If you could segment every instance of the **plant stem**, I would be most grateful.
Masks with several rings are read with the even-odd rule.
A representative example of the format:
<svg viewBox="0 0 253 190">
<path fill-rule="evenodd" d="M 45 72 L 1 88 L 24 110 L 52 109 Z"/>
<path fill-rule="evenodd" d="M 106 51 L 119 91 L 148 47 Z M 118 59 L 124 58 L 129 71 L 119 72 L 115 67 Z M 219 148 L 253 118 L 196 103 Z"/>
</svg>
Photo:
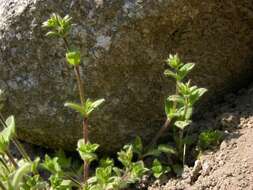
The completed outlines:
<svg viewBox="0 0 253 190">
<path fill-rule="evenodd" d="M 2 157 L 0 157 L 0 161 L 2 164 L 8 171 L 10 174 L 10 169 L 8 167 L 6 163 L 6 160 Z"/>
<path fill-rule="evenodd" d="M 171 121 L 169 118 L 167 118 L 164 124 L 160 129 L 156 135 L 153 139 L 148 147 L 153 147 L 157 142 L 157 141 L 167 129 L 170 125 Z M 179 81 L 176 81 L 175 95 L 178 95 L 178 91 L 177 82 Z M 177 106 L 177 102 L 173 102 L 173 107 L 175 110 Z"/>
<path fill-rule="evenodd" d="M 83 105 L 85 104 L 84 97 L 84 92 L 83 83 L 80 74 L 80 69 L 78 65 L 74 67 L 74 69 L 77 81 L 79 94 L 81 103 Z M 82 124 L 83 130 L 83 137 L 85 145 L 87 143 L 88 143 L 89 138 L 88 135 L 88 118 L 84 116 Z M 89 175 L 89 166 L 88 162 L 84 161 L 84 170 L 83 174 L 84 181 L 85 183 L 88 179 Z"/>
<path fill-rule="evenodd" d="M 156 135 L 151 142 L 149 146 L 149 147 L 153 147 L 157 142 L 157 141 L 167 129 L 170 125 L 171 120 L 168 118 L 167 119 L 164 124 L 160 129 Z"/>
<path fill-rule="evenodd" d="M 87 142 L 88 144 L 88 118 L 83 118 L 83 135 L 85 145 Z M 86 182 L 88 180 L 89 174 L 89 166 L 88 162 L 84 161 L 84 181 Z"/>
<path fill-rule="evenodd" d="M 81 103 L 83 106 L 85 102 L 84 99 L 84 93 L 83 82 L 80 75 L 80 69 L 78 65 L 74 67 L 74 69 L 77 81 L 79 94 Z"/>
<path fill-rule="evenodd" d="M 64 176 L 68 179 L 72 181 L 74 183 L 79 187 L 83 186 L 82 185 L 80 182 L 71 176 L 65 173 Z"/>
<path fill-rule="evenodd" d="M 16 169 L 18 168 L 18 164 L 16 162 L 14 158 L 8 150 L 6 151 L 5 152 L 8 157 L 10 161 Z"/>
<path fill-rule="evenodd" d="M 77 66 L 74 67 L 74 71 L 76 76 L 77 81 L 78 89 L 81 105 L 83 105 L 85 104 L 84 95 L 84 87 L 83 82 L 81 78 L 80 72 L 80 68 L 78 64 Z M 84 116 L 82 124 L 83 130 L 83 135 L 84 143 L 87 143 L 89 141 L 88 132 L 88 118 Z M 89 173 L 89 164 L 84 159 L 84 174 L 83 174 L 84 181 L 85 183 L 88 179 Z M 66 37 L 63 37 L 63 39 L 66 49 L 69 50 L 69 45 L 68 41 Z"/>
</svg>

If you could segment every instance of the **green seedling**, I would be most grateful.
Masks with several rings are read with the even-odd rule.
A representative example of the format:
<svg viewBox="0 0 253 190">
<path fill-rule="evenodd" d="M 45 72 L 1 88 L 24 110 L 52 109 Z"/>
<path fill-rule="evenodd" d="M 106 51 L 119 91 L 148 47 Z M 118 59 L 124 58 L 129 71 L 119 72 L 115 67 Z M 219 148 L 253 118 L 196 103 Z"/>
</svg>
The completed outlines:
<svg viewBox="0 0 253 190">
<path fill-rule="evenodd" d="M 203 132 L 199 135 L 198 148 L 202 151 L 213 148 L 215 146 L 219 145 L 223 138 L 223 133 L 221 131 L 215 130 L 208 130 Z"/>
</svg>

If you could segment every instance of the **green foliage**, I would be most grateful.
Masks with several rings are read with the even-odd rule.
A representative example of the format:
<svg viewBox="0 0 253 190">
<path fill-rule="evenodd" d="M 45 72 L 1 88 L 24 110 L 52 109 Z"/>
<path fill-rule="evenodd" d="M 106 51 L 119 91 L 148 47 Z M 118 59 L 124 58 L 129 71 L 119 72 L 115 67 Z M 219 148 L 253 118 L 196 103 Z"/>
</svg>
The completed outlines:
<svg viewBox="0 0 253 190">
<path fill-rule="evenodd" d="M 20 190 L 41 190 L 48 189 L 48 183 L 44 181 L 43 182 L 40 176 L 41 175 L 37 175 L 31 176 L 27 175 L 26 178 L 27 178 L 23 184 L 21 185 Z"/>
<path fill-rule="evenodd" d="M 182 121 L 177 121 L 175 122 L 175 126 L 182 130 L 186 129 L 184 128 L 190 125 L 191 123 L 191 121 L 189 120 L 186 120 Z"/>
<path fill-rule="evenodd" d="M 195 103 L 204 95 L 207 90 L 204 88 L 200 88 L 195 85 L 191 85 L 190 79 L 185 83 L 186 76 L 192 71 L 195 66 L 195 63 L 183 63 L 177 54 L 175 55 L 170 55 L 166 62 L 170 68 L 165 70 L 164 75 L 175 79 L 176 92 L 172 95 L 170 95 L 166 98 L 165 105 L 165 112 L 167 117 L 166 122 L 164 126 L 167 128 L 166 124 L 167 125 L 171 126 L 173 132 L 174 146 L 167 149 L 163 149 L 159 146 L 155 149 L 151 149 L 145 154 L 149 156 L 152 155 L 158 157 L 162 153 L 166 153 L 166 152 L 161 150 L 167 150 L 167 155 L 168 154 L 173 155 L 174 159 L 179 160 L 184 164 L 186 151 L 187 143 L 190 143 L 189 139 L 185 131 L 192 123 L 191 119 Z M 157 170 L 158 172 L 160 167 L 157 161 L 156 162 Z M 179 173 L 177 169 L 173 169 L 174 173 Z M 160 130 L 156 139 L 160 137 Z M 176 163 L 173 168 L 178 168 Z M 162 127 L 161 130 L 165 130 Z"/>
<path fill-rule="evenodd" d="M 123 165 L 124 166 L 128 168 L 132 167 L 131 166 L 133 155 L 133 147 L 132 145 L 128 145 L 124 147 L 123 150 L 122 149 L 119 153 L 118 151 L 118 159 Z"/>
<path fill-rule="evenodd" d="M 93 161 L 97 159 L 97 155 L 95 153 L 96 149 L 97 150 L 99 146 L 98 144 L 91 144 L 90 142 L 86 143 L 85 144 L 83 139 L 80 139 L 78 142 L 78 147 L 77 149 L 82 159 L 89 163 L 89 164 Z"/>
<path fill-rule="evenodd" d="M 0 154 L 4 154 L 6 152 L 11 141 L 11 140 L 15 134 L 15 123 L 14 116 L 10 116 L 6 121 L 5 124 L 6 122 L 7 127 L 3 129 L 0 133 Z"/>
<path fill-rule="evenodd" d="M 210 149 L 211 148 L 218 145 L 222 141 L 223 137 L 223 133 L 221 131 L 215 130 L 210 130 L 202 132 L 199 136 L 198 147 L 202 150 Z"/>
<path fill-rule="evenodd" d="M 56 14 L 52 14 L 52 15 L 48 20 L 44 22 L 42 26 L 49 29 L 49 32 L 47 32 L 46 36 L 59 37 L 66 37 L 71 28 L 72 24 L 71 25 L 71 20 L 72 18 L 67 15 L 66 16 L 62 18 L 60 15 Z"/>
<path fill-rule="evenodd" d="M 106 100 L 102 99 L 101 99 L 94 101 L 94 102 L 89 99 L 88 98 L 83 106 L 75 103 L 71 103 L 69 102 L 65 103 L 65 106 L 70 108 L 80 113 L 83 117 L 87 117 Z"/>
<path fill-rule="evenodd" d="M 77 144 L 77 150 L 81 158 L 84 162 L 83 169 L 83 181 L 80 181 L 80 176 L 72 171 L 72 160 L 66 156 L 63 151 L 58 151 L 54 157 L 46 155 L 43 161 L 38 158 L 32 161 L 31 158 L 26 158 L 26 153 L 15 138 L 15 123 L 14 116 L 10 116 L 5 122 L 1 115 L 1 122 L 3 129 L 0 133 L 0 187 L 4 190 L 42 190 L 46 189 L 55 190 L 69 190 L 73 189 L 94 190 L 117 190 L 125 188 L 129 185 L 140 181 L 145 174 L 149 171 L 157 178 L 173 170 L 179 176 L 182 172 L 183 166 L 178 164 L 178 159 L 184 162 L 185 158 L 186 146 L 191 140 L 184 132 L 192 122 L 191 119 L 194 105 L 207 90 L 204 88 L 199 88 L 195 85 L 191 85 L 190 81 L 184 82 L 185 79 L 190 72 L 195 67 L 195 63 L 183 63 L 178 55 L 170 55 L 166 64 L 171 68 L 166 70 L 163 74 L 176 80 L 176 93 L 167 97 L 165 103 L 165 111 L 167 118 L 166 123 L 170 124 L 172 129 L 174 142 L 155 145 L 146 149 L 140 137 L 136 137 L 133 143 L 125 145 L 122 150 L 117 153 L 120 164 L 116 166 L 111 158 L 107 158 L 99 159 L 95 152 L 98 149 L 99 145 L 95 143 L 90 143 L 88 134 L 84 134 L 83 139 L 80 139 Z M 79 113 L 84 121 L 88 121 L 91 114 L 96 109 L 104 102 L 104 98 L 92 102 L 89 98 L 85 100 L 79 68 L 81 61 L 81 52 L 70 49 L 70 44 L 68 40 L 68 35 L 72 26 L 71 19 L 68 15 L 63 18 L 57 14 L 53 14 L 43 25 L 48 30 L 47 36 L 57 37 L 63 40 L 66 48 L 66 60 L 69 65 L 74 67 L 81 104 L 68 102 L 64 105 Z M 217 131 L 207 131 L 200 134 L 198 144 L 201 149 L 205 149 L 217 144 L 223 136 Z M 11 141 L 17 147 L 23 158 L 17 161 L 12 155 L 9 150 L 9 145 Z M 99 165 L 95 169 L 93 174 L 89 175 L 89 166 L 94 160 L 98 160 Z M 147 157 L 151 157 L 153 161 L 150 171 L 146 166 L 144 162 Z M 0 90 L 0 109 L 2 108 L 4 99 L 2 90 Z M 46 171 L 49 175 L 48 179 L 43 178 L 38 171 Z M 83 131 L 89 131 L 87 122 L 83 122 Z M 168 158 L 168 163 L 166 163 L 164 158 Z M 160 158 L 163 158 L 161 163 Z M 171 165 L 167 166 L 169 162 Z"/>
<path fill-rule="evenodd" d="M 46 155 L 45 154 L 45 159 L 43 163 L 41 164 L 43 168 L 44 168 L 53 174 L 59 173 L 63 172 L 62 171 L 61 167 L 58 161 L 60 159 L 57 157 L 51 158 L 50 156 Z"/>
<path fill-rule="evenodd" d="M 67 63 L 72 66 L 76 66 L 80 64 L 81 59 L 80 52 L 78 51 L 68 51 L 66 54 Z"/>
<path fill-rule="evenodd" d="M 58 174 L 53 174 L 55 175 L 51 175 L 49 179 L 51 188 L 54 190 L 71 190 L 72 188 L 72 182 L 70 180 L 66 180 L 62 179 L 62 177 Z"/>
<path fill-rule="evenodd" d="M 155 159 L 153 162 L 152 166 L 152 170 L 153 174 L 156 178 L 159 178 L 163 175 L 171 171 L 171 168 L 169 166 L 165 167 L 162 165 L 158 159 Z"/>
</svg>

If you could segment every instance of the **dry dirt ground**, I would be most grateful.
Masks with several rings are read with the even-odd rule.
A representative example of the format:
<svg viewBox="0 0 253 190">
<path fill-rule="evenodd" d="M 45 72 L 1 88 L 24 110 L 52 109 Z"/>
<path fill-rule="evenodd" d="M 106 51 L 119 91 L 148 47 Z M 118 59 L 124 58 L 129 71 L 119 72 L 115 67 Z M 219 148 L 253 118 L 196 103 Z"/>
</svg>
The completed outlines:
<svg viewBox="0 0 253 190">
<path fill-rule="evenodd" d="M 225 139 L 217 149 L 212 151 L 206 152 L 195 162 L 195 166 L 191 168 L 187 168 L 183 177 L 176 179 L 170 179 L 165 185 L 158 182 L 149 187 L 148 190 L 253 190 L 253 85 L 247 90 L 242 90 L 236 94 L 232 94 L 227 97 L 228 102 L 218 106 L 214 109 L 215 113 L 206 115 L 206 118 L 196 124 L 200 127 L 212 127 L 222 129 L 225 133 Z"/>
</svg>

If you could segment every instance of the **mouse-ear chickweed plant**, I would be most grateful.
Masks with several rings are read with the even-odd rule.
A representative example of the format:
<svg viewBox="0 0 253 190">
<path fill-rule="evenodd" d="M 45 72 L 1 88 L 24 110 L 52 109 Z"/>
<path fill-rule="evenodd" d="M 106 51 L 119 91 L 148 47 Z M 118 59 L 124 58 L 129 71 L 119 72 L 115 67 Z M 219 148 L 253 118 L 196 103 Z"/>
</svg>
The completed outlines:
<svg viewBox="0 0 253 190">
<path fill-rule="evenodd" d="M 63 41 L 66 51 L 65 57 L 67 63 L 73 70 L 75 74 L 79 97 L 79 103 L 67 102 L 63 105 L 79 113 L 82 120 L 82 124 L 83 138 L 77 142 L 77 150 L 83 162 L 81 168 L 77 167 L 72 160 L 65 155 L 63 151 L 59 151 L 56 155 L 45 155 L 44 159 L 36 158 L 32 160 L 19 142 L 16 137 L 16 129 L 14 116 L 10 116 L 6 120 L 1 113 L 5 99 L 4 92 L 0 89 L 0 120 L 1 124 L 0 133 L 0 189 L 7 190 L 44 190 L 48 189 L 53 190 L 69 190 L 73 189 L 88 190 L 118 190 L 123 189 L 134 183 L 139 182 L 144 174 L 152 174 L 155 178 L 159 178 L 163 175 L 172 171 L 178 174 L 182 168 L 180 164 L 185 162 L 186 145 L 189 140 L 185 131 L 190 124 L 194 105 L 206 91 L 206 89 L 191 85 L 190 81 L 185 79 L 190 71 L 194 68 L 195 64 L 191 63 L 184 64 L 177 55 L 170 55 L 167 63 L 170 68 L 165 71 L 165 75 L 174 79 L 176 83 L 175 94 L 167 97 L 165 105 L 165 112 L 167 117 L 166 122 L 151 142 L 148 147 L 144 147 L 141 138 L 137 137 L 133 143 L 125 145 L 117 154 L 117 164 L 115 164 L 113 159 L 107 157 L 100 160 L 96 152 L 100 145 L 89 142 L 89 127 L 88 121 L 94 111 L 104 102 L 104 98 L 94 101 L 86 97 L 80 68 L 83 60 L 81 53 L 69 40 L 69 36 L 72 25 L 70 16 L 62 17 L 54 13 L 47 21 L 43 23 L 43 27 L 49 30 L 45 36 L 56 37 Z M 199 147 L 203 149 L 208 147 L 218 141 L 216 133 L 205 132 L 200 135 L 199 140 Z M 157 144 L 157 142 L 167 129 L 170 129 L 173 137 L 168 143 L 161 144 Z M 16 147 L 22 157 L 21 159 L 16 159 L 12 154 L 9 148 L 11 143 Z M 90 168 L 91 163 L 96 160 L 94 167 Z M 149 170 L 145 165 L 146 158 L 149 158 L 147 163 Z M 48 175 L 41 175 L 42 171 Z"/>
<path fill-rule="evenodd" d="M 84 85 L 83 81 L 81 77 L 80 68 L 82 60 L 80 51 L 69 42 L 68 36 L 72 25 L 71 22 L 71 17 L 68 16 L 62 17 L 54 13 L 47 21 L 43 23 L 43 27 L 48 28 L 49 32 L 45 35 L 62 39 L 65 45 L 66 51 L 66 60 L 69 65 L 73 68 L 76 77 L 79 94 L 80 102 L 79 104 L 70 102 L 65 103 L 65 106 L 70 108 L 74 110 L 80 114 L 83 120 L 82 124 L 83 130 L 83 139 L 80 139 L 77 144 L 77 150 L 84 161 L 84 189 L 90 190 L 93 189 L 118 189 L 130 183 L 133 183 L 139 180 L 142 175 L 147 171 L 142 161 L 134 162 L 132 157 L 133 153 L 131 146 L 127 148 L 123 148 L 123 150 L 118 153 L 118 160 L 122 163 L 123 167 L 122 169 L 117 168 L 111 163 L 109 166 L 104 164 L 98 167 L 95 172 L 95 176 L 89 178 L 89 166 L 91 162 L 98 159 L 97 155 L 95 153 L 99 146 L 98 144 L 90 143 L 88 133 L 88 120 L 92 112 L 104 102 L 104 99 L 100 99 L 95 101 L 89 99 L 85 99 L 84 89 Z"/>
<path fill-rule="evenodd" d="M 178 157 L 185 165 L 185 159 L 187 136 L 184 132 L 191 123 L 191 117 L 193 112 L 193 108 L 195 104 L 200 98 L 208 90 L 204 88 L 200 88 L 195 85 L 191 85 L 191 81 L 185 79 L 192 69 L 194 68 L 195 64 L 193 63 L 188 63 L 184 64 L 180 59 L 178 55 L 170 55 L 166 62 L 170 68 L 165 70 L 164 75 L 174 79 L 176 85 L 175 90 L 175 94 L 167 97 L 165 103 L 165 111 L 167 118 L 164 124 L 160 130 L 154 138 L 151 144 L 153 147 L 157 142 L 157 141 L 165 132 L 168 128 L 172 128 L 174 141 L 177 152 Z"/>
<path fill-rule="evenodd" d="M 65 44 L 66 52 L 66 59 L 68 64 L 73 67 L 74 72 L 76 77 L 79 94 L 80 102 L 79 104 L 75 103 L 65 103 L 65 106 L 70 108 L 80 113 L 83 120 L 82 122 L 83 132 L 83 139 L 79 140 L 78 145 L 78 150 L 81 156 L 84 161 L 84 181 L 87 181 L 89 174 L 89 166 L 90 162 L 96 158 L 95 153 L 96 149 L 98 148 L 98 144 L 92 144 L 89 142 L 88 127 L 88 119 L 90 115 L 98 106 L 104 102 L 104 98 L 96 101 L 92 101 L 89 99 L 85 99 L 84 88 L 84 84 L 81 76 L 80 69 L 80 65 L 82 61 L 80 51 L 76 47 L 72 47 L 69 42 L 68 37 L 72 25 L 71 23 L 71 19 L 68 15 L 63 18 L 57 14 L 53 14 L 50 19 L 43 23 L 43 27 L 48 28 L 49 32 L 45 35 L 61 38 Z"/>
</svg>

